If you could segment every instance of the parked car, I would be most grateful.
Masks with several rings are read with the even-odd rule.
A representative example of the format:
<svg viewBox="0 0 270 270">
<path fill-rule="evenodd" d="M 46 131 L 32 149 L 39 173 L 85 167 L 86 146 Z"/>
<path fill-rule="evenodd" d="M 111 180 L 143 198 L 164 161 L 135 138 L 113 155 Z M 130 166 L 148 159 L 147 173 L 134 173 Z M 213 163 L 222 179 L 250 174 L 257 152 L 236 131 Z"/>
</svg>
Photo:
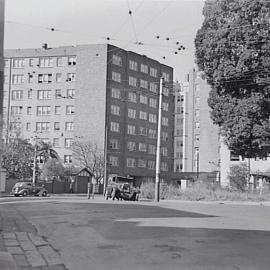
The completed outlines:
<svg viewBox="0 0 270 270">
<path fill-rule="evenodd" d="M 36 184 L 34 184 L 30 182 L 17 182 L 12 189 L 11 195 L 12 194 L 15 196 L 25 196 L 29 195 L 40 196 L 44 196 L 44 197 L 48 195 L 48 192 L 44 186 Z"/>
<path fill-rule="evenodd" d="M 110 197 L 113 201 L 115 198 L 119 200 L 124 200 L 135 201 L 137 197 L 137 191 L 130 183 L 118 184 L 118 185 L 115 183 L 110 183 L 106 188 L 105 194 L 105 198 L 107 201 Z"/>
</svg>

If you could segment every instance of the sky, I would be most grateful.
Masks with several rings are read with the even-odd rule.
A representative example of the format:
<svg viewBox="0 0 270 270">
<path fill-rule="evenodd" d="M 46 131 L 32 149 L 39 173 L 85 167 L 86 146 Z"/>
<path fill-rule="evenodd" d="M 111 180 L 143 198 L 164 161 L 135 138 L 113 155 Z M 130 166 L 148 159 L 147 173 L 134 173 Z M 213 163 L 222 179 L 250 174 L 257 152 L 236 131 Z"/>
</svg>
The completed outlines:
<svg viewBox="0 0 270 270">
<path fill-rule="evenodd" d="M 34 48 L 41 47 L 42 43 L 48 43 L 49 47 L 67 46 L 81 44 L 93 44 L 110 43 L 119 47 L 142 54 L 155 59 L 162 63 L 174 67 L 174 80 L 183 81 L 186 73 L 195 66 L 194 49 L 194 40 L 197 31 L 201 26 L 203 19 L 202 12 L 204 0 L 179 0 L 175 1 L 165 0 L 161 1 L 137 0 L 123 0 L 119 1 L 109 0 L 6 0 L 5 15 L 5 36 L 4 45 L 5 49 L 26 48 Z M 186 50 L 178 50 L 180 45 L 184 46 Z"/>
</svg>

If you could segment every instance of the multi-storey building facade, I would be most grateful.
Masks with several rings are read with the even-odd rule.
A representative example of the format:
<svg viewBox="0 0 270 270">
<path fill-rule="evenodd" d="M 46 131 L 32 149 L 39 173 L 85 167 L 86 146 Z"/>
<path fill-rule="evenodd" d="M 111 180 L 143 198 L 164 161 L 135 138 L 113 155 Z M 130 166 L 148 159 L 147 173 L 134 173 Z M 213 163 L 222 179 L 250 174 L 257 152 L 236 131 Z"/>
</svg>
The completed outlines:
<svg viewBox="0 0 270 270">
<path fill-rule="evenodd" d="M 208 105 L 208 100 L 210 89 L 210 87 L 202 77 L 201 73 L 194 69 L 191 70 L 187 76 L 187 85 L 183 85 L 183 91 L 186 95 L 184 114 L 185 121 L 183 131 L 184 129 L 184 146 L 183 150 L 184 162 L 184 172 L 206 172 L 219 171 L 219 131 L 218 126 L 214 125 L 210 117 L 210 109 Z"/>
<path fill-rule="evenodd" d="M 19 131 L 23 137 L 29 139 L 37 134 L 43 140 L 51 143 L 65 163 L 70 165 L 73 161 L 71 145 L 73 140 L 81 140 L 95 142 L 102 150 L 107 144 L 107 168 L 108 174 L 114 174 L 135 176 L 140 179 L 154 178 L 155 172 L 155 158 L 156 152 L 159 84 L 160 78 L 164 77 L 162 116 L 161 177 L 168 178 L 173 166 L 173 112 L 174 108 L 172 91 L 173 69 L 150 58 L 109 45 L 82 45 L 74 47 L 10 50 L 5 51 L 4 117 L 7 128 L 4 134 L 6 141 L 14 131 Z"/>
</svg>

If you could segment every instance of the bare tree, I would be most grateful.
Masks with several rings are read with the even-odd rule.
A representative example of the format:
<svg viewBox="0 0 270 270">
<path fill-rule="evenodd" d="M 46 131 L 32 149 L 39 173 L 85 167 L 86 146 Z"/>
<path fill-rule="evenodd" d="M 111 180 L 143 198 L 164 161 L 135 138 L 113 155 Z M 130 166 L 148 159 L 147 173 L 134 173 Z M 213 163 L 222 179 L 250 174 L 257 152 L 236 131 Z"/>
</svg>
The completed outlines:
<svg viewBox="0 0 270 270">
<path fill-rule="evenodd" d="M 74 141 L 72 147 L 74 159 L 79 163 L 79 165 L 86 168 L 93 174 L 97 181 L 98 181 L 104 177 L 104 155 L 103 150 L 99 149 L 97 143 L 93 143 L 89 141 Z"/>
</svg>

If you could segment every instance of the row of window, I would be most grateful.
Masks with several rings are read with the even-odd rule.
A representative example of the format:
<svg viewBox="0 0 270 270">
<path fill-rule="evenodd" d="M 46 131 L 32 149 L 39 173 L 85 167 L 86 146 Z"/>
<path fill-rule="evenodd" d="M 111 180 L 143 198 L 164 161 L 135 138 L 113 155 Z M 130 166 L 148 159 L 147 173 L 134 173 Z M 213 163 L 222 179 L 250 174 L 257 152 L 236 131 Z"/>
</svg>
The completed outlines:
<svg viewBox="0 0 270 270">
<path fill-rule="evenodd" d="M 129 86 L 136 87 L 140 87 L 147 90 L 149 89 L 152 92 L 157 93 L 159 83 L 149 82 L 145 80 L 141 79 L 138 81 L 137 78 L 130 76 L 129 77 Z M 112 72 L 112 79 L 113 81 L 121 83 L 121 73 L 120 73 L 113 71 Z M 163 95 L 168 96 L 169 96 L 169 88 L 165 87 L 163 87 Z M 138 82 L 139 82 L 141 83 L 139 84 Z"/>
<path fill-rule="evenodd" d="M 145 73 L 143 74 L 148 74 L 153 77 L 157 78 L 158 77 L 158 73 L 157 69 L 152 67 L 148 67 L 148 65 L 144 64 L 140 64 L 140 72 Z M 112 62 L 113 64 L 118 66 L 122 66 L 122 58 L 118 55 L 113 55 L 112 58 Z M 129 60 L 129 69 L 133 70 L 134 71 L 138 71 L 138 64 L 137 62 L 133 60 Z M 169 81 L 170 79 L 169 74 L 164 72 L 161 74 L 165 81 Z"/>
<path fill-rule="evenodd" d="M 23 68 L 27 66 L 32 67 L 34 66 L 35 60 L 37 60 L 37 66 L 39 66 L 41 68 L 45 68 L 57 66 L 58 67 L 62 67 L 64 64 L 66 58 L 62 57 L 41 57 L 39 58 L 34 60 L 34 58 L 18 58 L 12 59 L 12 67 L 15 68 Z M 68 56 L 67 59 L 67 63 L 65 63 L 69 66 L 75 66 L 77 62 L 77 57 L 75 56 Z M 5 62 L 5 66 L 8 66 L 10 60 L 6 59 Z"/>
<path fill-rule="evenodd" d="M 142 94 L 138 94 L 134 92 L 128 92 L 128 101 L 132 103 L 136 103 L 139 102 L 143 104 L 148 105 L 153 108 L 157 108 L 157 103 L 158 103 L 157 99 L 149 97 L 146 96 Z M 112 88 L 111 90 L 111 94 L 112 98 L 119 99 L 121 99 L 121 90 L 118 88 Z M 163 110 L 165 111 L 169 111 L 169 103 L 165 102 L 163 102 L 162 107 Z"/>
<path fill-rule="evenodd" d="M 55 92 L 55 97 L 56 99 L 61 98 L 69 98 L 73 99 L 75 96 L 75 89 L 67 89 L 65 94 L 62 95 L 62 90 L 60 89 L 56 89 Z M 38 90 L 37 93 L 37 99 L 42 100 L 48 100 L 52 98 L 52 90 Z M 12 90 L 11 95 L 11 99 L 14 100 L 23 100 L 24 96 L 24 91 L 22 90 Z M 28 99 L 31 99 L 33 96 L 33 91 L 34 90 L 30 89 L 27 94 Z"/>
<path fill-rule="evenodd" d="M 53 75 L 52 73 L 48 73 L 46 74 L 38 74 L 38 83 L 52 83 L 53 79 Z M 26 76 L 23 74 L 13 74 L 12 77 L 12 84 L 16 85 L 21 84 L 23 84 L 25 81 Z M 67 73 L 65 80 L 67 82 L 75 82 L 76 80 L 76 73 Z M 63 82 L 64 79 L 62 75 L 64 75 L 61 73 L 56 73 L 55 76 L 55 81 L 58 83 Z M 34 81 L 34 75 L 29 73 L 28 73 L 27 77 L 28 79 L 28 83 L 33 83 Z M 4 81 L 5 79 L 5 83 L 7 83 L 7 76 L 5 76 Z"/>
<path fill-rule="evenodd" d="M 36 122 L 35 125 L 35 130 L 38 131 L 50 131 L 51 123 L 49 122 Z M 10 125 L 10 130 L 14 131 L 22 129 L 22 123 L 20 122 L 11 122 Z M 74 131 L 74 123 L 72 122 L 65 122 L 65 131 Z M 53 125 L 54 131 L 60 131 L 60 122 L 54 122 Z M 27 131 L 31 131 L 31 125 L 34 123 L 28 122 L 26 124 L 26 129 Z"/>
<path fill-rule="evenodd" d="M 153 160 L 138 159 L 132 158 L 127 158 L 126 161 L 126 167 L 131 168 L 147 168 L 151 170 L 155 170 L 156 168 L 156 162 Z M 116 156 L 109 156 L 109 163 L 110 165 L 115 167 L 119 166 L 119 158 Z M 161 162 L 161 168 L 160 166 L 161 171 L 168 171 L 168 163 L 166 162 Z"/>
<path fill-rule="evenodd" d="M 156 145 L 149 144 L 141 142 L 137 143 L 133 141 L 128 141 L 127 143 L 127 147 L 128 151 L 134 151 L 147 152 L 154 155 L 156 154 Z M 111 138 L 109 142 L 109 148 L 112 149 L 120 149 L 120 143 L 119 139 L 113 138 Z M 168 151 L 167 147 L 161 147 L 161 154 L 164 156 L 168 156 Z"/>
<path fill-rule="evenodd" d="M 47 116 L 51 115 L 51 106 L 37 106 L 36 109 L 36 115 L 39 116 Z M 11 114 L 12 116 L 16 116 L 21 115 L 23 110 L 23 106 L 11 106 Z M 65 111 L 66 115 L 70 115 L 75 113 L 74 105 L 66 105 L 66 109 Z M 59 105 L 55 106 L 54 107 L 54 114 L 56 115 L 60 115 L 61 113 L 61 106 Z M 33 113 L 33 107 L 29 106 L 27 108 L 27 115 L 32 115 Z"/>
<path fill-rule="evenodd" d="M 127 134 L 132 135 L 138 135 L 147 136 L 152 139 L 156 139 L 157 137 L 157 133 L 156 129 L 153 129 L 140 126 L 131 125 L 127 125 Z M 111 122 L 110 131 L 115 132 L 120 132 L 120 124 L 116 122 Z M 163 141 L 168 141 L 168 132 L 163 131 L 161 134 L 161 137 Z"/>
</svg>

